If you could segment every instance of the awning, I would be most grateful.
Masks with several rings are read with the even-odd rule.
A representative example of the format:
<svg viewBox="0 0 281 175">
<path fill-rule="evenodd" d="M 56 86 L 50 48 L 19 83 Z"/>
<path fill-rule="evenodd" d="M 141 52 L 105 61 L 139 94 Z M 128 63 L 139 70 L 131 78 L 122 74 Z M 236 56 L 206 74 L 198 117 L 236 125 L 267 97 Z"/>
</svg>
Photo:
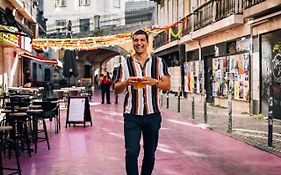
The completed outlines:
<svg viewBox="0 0 281 175">
<path fill-rule="evenodd" d="M 45 63 L 50 64 L 55 64 L 60 67 L 64 67 L 61 65 L 63 65 L 61 61 L 57 59 L 51 58 L 53 59 L 49 59 L 42 57 L 33 55 L 25 52 L 26 53 L 24 53 L 20 56 L 22 57 L 34 60 L 36 61 Z"/>
</svg>

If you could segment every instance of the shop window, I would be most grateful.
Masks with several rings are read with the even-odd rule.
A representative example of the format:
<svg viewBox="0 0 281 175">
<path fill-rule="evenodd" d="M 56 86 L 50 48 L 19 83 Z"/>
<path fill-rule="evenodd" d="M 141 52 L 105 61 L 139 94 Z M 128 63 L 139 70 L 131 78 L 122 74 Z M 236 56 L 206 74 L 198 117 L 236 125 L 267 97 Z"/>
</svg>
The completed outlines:
<svg viewBox="0 0 281 175">
<path fill-rule="evenodd" d="M 232 54 L 236 53 L 236 41 L 230 41 L 232 42 L 228 42 L 227 45 L 227 54 Z"/>
</svg>

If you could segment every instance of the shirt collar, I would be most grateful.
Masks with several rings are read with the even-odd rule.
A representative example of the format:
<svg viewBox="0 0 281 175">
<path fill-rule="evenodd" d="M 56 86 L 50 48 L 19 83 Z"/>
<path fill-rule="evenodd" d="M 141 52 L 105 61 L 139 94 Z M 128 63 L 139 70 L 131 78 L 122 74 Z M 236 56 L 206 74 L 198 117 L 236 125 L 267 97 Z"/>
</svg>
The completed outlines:
<svg viewBox="0 0 281 175">
<path fill-rule="evenodd" d="M 152 59 L 152 58 L 151 54 L 146 54 L 148 55 L 146 60 L 144 61 L 146 62 Z M 133 54 L 132 58 L 134 61 L 140 63 L 137 59 L 136 60 Z"/>
</svg>

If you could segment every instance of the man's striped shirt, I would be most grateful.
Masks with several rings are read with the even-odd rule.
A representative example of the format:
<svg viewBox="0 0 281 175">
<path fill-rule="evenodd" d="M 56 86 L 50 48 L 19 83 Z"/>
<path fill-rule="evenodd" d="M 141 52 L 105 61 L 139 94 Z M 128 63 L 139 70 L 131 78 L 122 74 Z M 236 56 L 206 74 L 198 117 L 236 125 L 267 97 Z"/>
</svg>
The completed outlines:
<svg viewBox="0 0 281 175">
<path fill-rule="evenodd" d="M 126 88 L 126 93 L 124 103 L 124 113 L 135 115 L 145 115 L 158 113 L 160 112 L 159 103 L 159 89 L 155 86 L 146 85 L 146 88 L 140 89 L 134 89 L 132 85 L 129 85 L 127 89 Z M 151 77 L 159 80 L 162 76 L 166 75 L 170 76 L 168 70 L 168 68 L 164 60 L 158 57 L 150 56 L 145 62 L 143 68 L 141 63 L 134 58 L 130 57 L 125 60 L 120 66 L 119 71 L 117 78 L 118 81 L 123 81 L 127 80 L 130 76 L 139 77 Z"/>
</svg>

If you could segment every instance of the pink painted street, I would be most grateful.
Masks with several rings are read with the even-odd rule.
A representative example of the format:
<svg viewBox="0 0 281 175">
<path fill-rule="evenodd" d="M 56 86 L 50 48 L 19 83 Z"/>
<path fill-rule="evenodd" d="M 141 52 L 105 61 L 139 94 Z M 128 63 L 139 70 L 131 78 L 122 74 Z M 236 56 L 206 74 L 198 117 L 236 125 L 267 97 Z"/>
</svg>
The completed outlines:
<svg viewBox="0 0 281 175">
<path fill-rule="evenodd" d="M 58 134 L 54 134 L 54 126 L 48 123 L 50 138 L 50 150 L 48 150 L 46 142 L 39 142 L 37 153 L 32 153 L 31 159 L 26 152 L 21 152 L 20 160 L 23 175 L 35 175 L 39 174 L 54 175 L 60 174 L 75 175 L 125 175 L 125 153 L 123 134 L 123 127 L 122 104 L 100 104 L 100 96 L 94 96 L 90 106 L 92 116 L 93 126 L 88 123 L 86 129 L 82 125 L 78 125 L 65 128 L 66 109 L 61 109 L 61 120 L 62 128 Z M 268 153 L 214 131 L 207 129 L 204 125 L 191 122 L 186 119 L 182 116 L 174 113 L 168 112 L 164 110 L 162 114 L 163 119 L 157 151 L 155 168 L 153 174 L 158 175 L 240 175 L 277 175 L 281 173 L 281 158 L 272 154 Z M 4 164 L 13 165 L 13 159 L 8 161 L 6 156 Z M 139 162 L 140 164 L 142 159 L 140 155 Z"/>
</svg>

